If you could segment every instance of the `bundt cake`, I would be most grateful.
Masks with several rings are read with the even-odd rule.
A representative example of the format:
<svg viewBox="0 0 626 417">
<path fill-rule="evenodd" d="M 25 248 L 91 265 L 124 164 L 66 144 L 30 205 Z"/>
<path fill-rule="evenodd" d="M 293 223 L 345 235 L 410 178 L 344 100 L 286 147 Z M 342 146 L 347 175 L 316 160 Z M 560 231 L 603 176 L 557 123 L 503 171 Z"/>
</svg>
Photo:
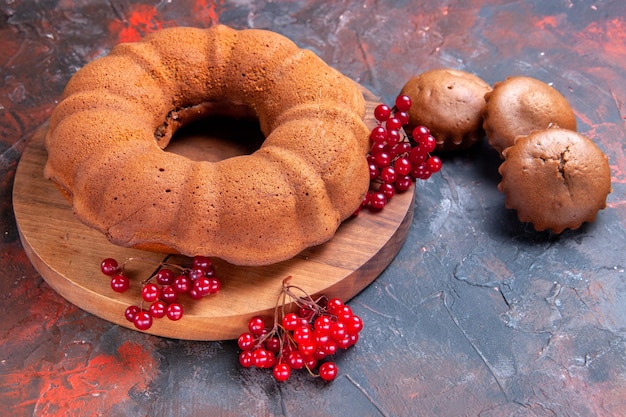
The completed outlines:
<svg viewBox="0 0 626 417">
<path fill-rule="evenodd" d="M 222 25 L 207 29 L 175 28 L 161 30 L 137 42 L 119 44 L 107 55 L 84 66 L 69 81 L 59 103 L 52 114 L 46 140 L 48 158 L 44 173 L 69 200 L 78 219 L 105 234 L 116 245 L 157 251 L 218 257 L 238 265 L 265 265 L 291 258 L 306 248 L 330 240 L 340 224 L 358 208 L 370 184 L 367 160 L 369 132 L 362 119 L 365 111 L 364 98 L 357 84 L 327 65 L 311 51 L 301 49 L 285 37 L 269 31 L 251 29 L 238 31 Z M 173 133 L 186 119 L 228 108 L 256 116 L 265 140 L 256 152 L 215 162 L 193 161 L 166 150 Z"/>
</svg>

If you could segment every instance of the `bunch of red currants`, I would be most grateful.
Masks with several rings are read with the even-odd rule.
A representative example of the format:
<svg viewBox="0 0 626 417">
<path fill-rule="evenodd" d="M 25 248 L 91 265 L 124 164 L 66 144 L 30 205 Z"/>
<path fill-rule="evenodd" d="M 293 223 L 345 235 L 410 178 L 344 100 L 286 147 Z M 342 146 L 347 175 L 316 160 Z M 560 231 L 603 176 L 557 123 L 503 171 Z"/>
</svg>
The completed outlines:
<svg viewBox="0 0 626 417">
<path fill-rule="evenodd" d="M 209 257 L 195 256 L 191 266 L 187 267 L 173 264 L 163 263 L 154 275 L 141 282 L 141 300 L 139 305 L 129 305 L 125 311 L 125 317 L 138 329 L 144 331 L 150 329 L 154 320 L 166 317 L 171 320 L 176 321 L 182 319 L 184 312 L 183 305 L 180 299 L 184 295 L 193 300 L 199 300 L 209 295 L 217 293 L 221 287 L 221 283 L 215 276 L 215 269 Z M 124 271 L 124 265 L 133 258 L 126 260 L 121 267 L 114 258 L 106 258 L 101 263 L 100 268 L 103 274 L 111 277 L 111 287 L 114 291 L 122 293 L 130 288 L 130 280 Z"/>
<path fill-rule="evenodd" d="M 290 377 L 292 370 L 306 369 L 312 376 L 317 376 L 326 381 L 331 381 L 337 376 L 338 368 L 329 358 L 341 349 L 347 349 L 357 343 L 363 324 L 361 318 L 339 299 L 322 297 L 314 300 L 298 287 L 288 284 L 290 277 L 284 281 L 281 295 L 290 297 L 291 303 L 284 303 L 285 299 L 277 305 L 273 324 L 268 328 L 265 319 L 259 316 L 253 317 L 248 323 L 248 330 L 238 337 L 238 346 L 242 351 L 239 357 L 240 364 L 245 367 L 272 368 L 274 378 L 281 383 Z M 293 306 L 295 311 L 286 311 L 285 306 Z M 300 296 L 295 294 L 294 289 L 304 294 Z"/>
<path fill-rule="evenodd" d="M 409 189 L 412 183 L 417 179 L 426 180 L 434 173 L 439 172 L 443 166 L 440 158 L 430 154 L 436 149 L 436 140 L 425 126 L 417 126 L 412 130 L 410 138 L 404 133 L 404 128 L 409 122 L 409 110 L 411 106 L 411 98 L 405 95 L 399 95 L 396 99 L 393 109 L 385 104 L 379 104 L 374 111 L 374 116 L 377 121 L 377 126 L 373 128 L 370 135 L 371 145 L 370 151 L 367 157 L 370 171 L 370 188 L 361 205 L 375 211 L 382 210 L 397 192 L 403 192 Z"/>
</svg>

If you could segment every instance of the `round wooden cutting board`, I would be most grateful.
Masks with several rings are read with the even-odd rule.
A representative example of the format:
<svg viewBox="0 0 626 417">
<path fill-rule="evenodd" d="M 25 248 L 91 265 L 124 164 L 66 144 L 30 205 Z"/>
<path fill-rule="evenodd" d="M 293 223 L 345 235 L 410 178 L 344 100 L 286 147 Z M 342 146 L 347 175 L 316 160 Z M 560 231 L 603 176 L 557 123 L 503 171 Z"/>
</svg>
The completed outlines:
<svg viewBox="0 0 626 417">
<path fill-rule="evenodd" d="M 147 333 L 166 337 L 196 340 L 224 340 L 237 338 L 247 327 L 248 320 L 255 315 L 272 316 L 284 278 L 292 276 L 290 283 L 299 286 L 311 295 L 322 294 L 348 300 L 365 288 L 388 266 L 405 241 L 413 216 L 414 186 L 409 191 L 396 195 L 384 210 L 375 214 L 365 210 L 342 224 L 332 240 L 319 246 L 307 249 L 293 259 L 265 267 L 245 267 L 232 265 L 215 258 L 217 276 L 222 284 L 220 291 L 199 301 L 183 299 L 184 317 L 179 321 L 171 321 L 166 318 L 156 320 Z M 91 313 L 116 324 L 135 329 L 124 317 L 126 307 L 140 304 L 140 282 L 153 274 L 167 255 L 119 247 L 109 243 L 103 234 L 86 226 L 76 219 L 69 204 L 50 182 L 43 177 L 43 169 L 47 156 L 43 141 L 47 130 L 44 125 L 32 138 L 22 156 L 16 172 L 13 195 L 14 210 L 23 246 L 32 263 L 50 286 L 70 302 Z M 129 258 L 126 269 L 131 279 L 131 289 L 121 295 L 110 289 L 110 279 L 100 272 L 100 262 L 107 257 L 116 258 L 120 263 Z M 232 142 L 213 141 L 213 149 L 205 143 L 204 152 L 218 153 L 220 158 L 243 150 L 232 149 Z M 175 152 L 183 154 L 200 144 L 196 138 L 190 136 L 189 140 L 177 142 Z M 371 115 L 379 101 L 371 93 L 364 91 L 368 104 L 367 114 Z M 371 116 L 367 121 L 372 127 L 375 122 Z"/>
</svg>

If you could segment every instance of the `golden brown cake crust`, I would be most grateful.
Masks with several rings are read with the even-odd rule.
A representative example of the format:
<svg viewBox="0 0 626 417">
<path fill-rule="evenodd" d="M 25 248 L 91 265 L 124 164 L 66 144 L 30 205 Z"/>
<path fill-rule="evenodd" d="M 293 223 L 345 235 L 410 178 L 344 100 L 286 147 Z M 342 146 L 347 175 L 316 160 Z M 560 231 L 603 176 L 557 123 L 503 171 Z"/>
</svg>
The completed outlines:
<svg viewBox="0 0 626 417">
<path fill-rule="evenodd" d="M 521 222 L 531 222 L 537 231 L 548 229 L 558 234 L 567 229 L 577 229 L 585 222 L 591 222 L 595 220 L 597 212 L 606 207 L 606 199 L 611 190 L 610 170 L 607 157 L 591 140 L 580 134 L 569 130 L 553 128 L 534 132 L 527 136 L 519 137 L 514 145 L 505 149 L 503 153 L 504 161 L 499 168 L 502 179 L 498 187 L 506 196 L 505 204 L 507 208 L 515 209 Z"/>
<path fill-rule="evenodd" d="M 407 129 L 408 134 L 418 125 L 426 126 L 437 141 L 436 151 L 450 151 L 468 149 L 485 135 L 482 126 L 485 103 L 484 95 L 492 89 L 486 82 L 474 75 L 464 71 L 449 69 L 435 69 L 421 74 L 409 80 L 402 89 L 400 94 L 408 95 L 412 101 Z"/>
<path fill-rule="evenodd" d="M 533 131 L 546 129 L 551 126 L 576 131 L 576 117 L 568 101 L 555 89 L 549 85 L 532 77 L 516 76 L 494 84 L 493 91 L 486 94 L 485 98 L 487 102 L 483 126 L 490 145 L 500 153 L 508 147 L 513 145 L 518 136 L 527 135 Z"/>
<path fill-rule="evenodd" d="M 48 156 L 45 173 L 70 200 L 78 219 L 106 234 L 112 243 L 124 246 L 216 257 L 241 265 L 271 264 L 290 258 L 306 248 L 330 240 L 341 222 L 357 210 L 370 183 L 366 156 L 369 146 L 369 131 L 363 122 L 366 103 L 358 86 L 309 51 L 301 49 L 280 34 L 259 30 L 236 30 L 220 25 L 208 29 L 170 28 L 151 34 L 140 42 L 118 44 L 109 55 L 89 63 L 71 78 L 51 119 L 46 141 Z M 266 140 L 257 152 L 216 162 L 194 161 L 164 150 L 179 124 L 176 118 L 192 116 L 194 112 L 214 108 L 224 109 L 224 103 L 257 117 Z"/>
</svg>

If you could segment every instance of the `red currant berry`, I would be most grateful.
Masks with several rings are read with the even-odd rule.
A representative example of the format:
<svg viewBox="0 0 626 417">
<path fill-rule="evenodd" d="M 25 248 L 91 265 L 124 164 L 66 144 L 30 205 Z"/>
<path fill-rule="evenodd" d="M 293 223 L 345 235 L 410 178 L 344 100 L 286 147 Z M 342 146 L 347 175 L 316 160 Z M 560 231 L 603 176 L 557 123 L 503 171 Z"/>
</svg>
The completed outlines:
<svg viewBox="0 0 626 417">
<path fill-rule="evenodd" d="M 412 131 L 412 136 L 413 140 L 417 143 L 420 143 L 421 141 L 422 140 L 430 135 L 430 133 L 429 129 L 424 126 L 420 125 L 421 126 L 416 126 Z"/>
<path fill-rule="evenodd" d="M 336 340 L 338 348 L 347 349 L 353 344 L 352 340 L 351 335 L 347 334 L 340 340 Z"/>
<path fill-rule="evenodd" d="M 344 321 L 344 323 L 346 326 L 347 333 L 351 335 L 359 333 L 362 330 L 363 326 L 363 322 L 361 318 L 357 315 L 352 315 L 349 319 Z"/>
<path fill-rule="evenodd" d="M 308 321 L 315 313 L 310 307 L 302 305 L 304 306 L 300 306 L 297 315 L 302 319 L 307 319 L 304 321 Z"/>
<path fill-rule="evenodd" d="M 256 342 L 255 337 L 252 333 L 245 332 L 240 335 L 238 339 L 238 345 L 240 349 L 244 351 L 248 351 L 252 349 Z"/>
<path fill-rule="evenodd" d="M 165 285 L 161 287 L 160 294 L 160 299 L 164 301 L 169 304 L 170 303 L 177 301 L 178 297 L 178 293 L 172 285 Z"/>
<path fill-rule="evenodd" d="M 388 152 L 380 152 L 376 154 L 375 153 L 374 158 L 375 162 L 378 167 L 382 168 L 387 166 L 391 164 L 391 158 Z"/>
<path fill-rule="evenodd" d="M 374 110 L 374 116 L 377 121 L 382 122 L 386 121 L 390 116 L 391 115 L 391 111 L 390 107 L 385 104 L 379 104 Z"/>
<path fill-rule="evenodd" d="M 149 310 L 150 315 L 154 318 L 161 318 L 165 316 L 166 312 L 167 305 L 164 301 L 157 300 L 150 305 Z"/>
<path fill-rule="evenodd" d="M 331 362 L 326 362 L 321 365 L 320 364 L 319 373 L 320 377 L 325 381 L 331 381 L 335 379 L 338 373 L 338 369 L 335 363 Z"/>
<path fill-rule="evenodd" d="M 141 310 L 134 316 L 133 323 L 136 328 L 143 331 L 148 330 L 151 326 L 153 322 L 152 316 L 146 311 Z"/>
<path fill-rule="evenodd" d="M 198 268 L 193 268 L 195 269 L 191 269 L 188 274 L 189 278 L 191 281 L 195 281 L 200 278 L 203 277 L 205 277 L 205 270 Z"/>
<path fill-rule="evenodd" d="M 252 367 L 253 365 L 253 352 L 249 351 L 243 351 L 239 356 L 239 362 L 243 367 L 248 368 Z"/>
<path fill-rule="evenodd" d="M 192 287 L 187 293 L 190 298 L 194 300 L 199 300 L 203 298 L 205 294 L 201 294 L 197 289 Z"/>
<path fill-rule="evenodd" d="M 327 356 L 325 348 L 325 345 L 319 345 L 321 346 L 317 346 L 316 350 L 311 354 L 312 357 L 318 360 L 322 360 L 323 359 Z"/>
<path fill-rule="evenodd" d="M 273 352 L 269 351 L 268 352 L 268 357 L 267 362 L 265 366 L 265 368 L 271 368 L 277 364 L 278 360 L 276 356 Z"/>
<path fill-rule="evenodd" d="M 374 210 L 382 210 L 385 206 L 387 202 L 387 199 L 385 195 L 381 192 L 374 192 L 376 193 L 372 193 L 370 200 L 370 207 Z"/>
<path fill-rule="evenodd" d="M 331 340 L 329 333 L 330 332 L 327 332 L 321 333 L 316 331 L 313 333 L 314 337 L 313 339 L 316 346 L 323 346 L 329 343 Z"/>
<path fill-rule="evenodd" d="M 378 126 L 373 129 L 372 130 L 370 134 L 370 139 L 375 143 L 381 143 L 385 141 L 387 137 L 387 132 L 385 128 L 381 126 Z"/>
<path fill-rule="evenodd" d="M 118 267 L 118 263 L 115 259 L 111 258 L 105 258 L 101 263 L 101 271 L 104 275 L 111 276 L 118 272 L 119 268 Z"/>
<path fill-rule="evenodd" d="M 436 156 L 430 156 L 426 161 L 427 166 L 428 170 L 432 173 L 435 173 L 440 171 L 442 167 L 442 162 L 440 158 Z"/>
<path fill-rule="evenodd" d="M 262 335 L 265 329 L 265 323 L 262 317 L 258 316 L 254 316 L 248 323 L 248 328 L 250 332 L 254 335 Z"/>
<path fill-rule="evenodd" d="M 396 98 L 395 102 L 396 108 L 400 111 L 406 112 L 410 109 L 412 102 L 410 97 L 406 95 L 398 95 Z"/>
<path fill-rule="evenodd" d="M 159 286 L 153 283 L 148 283 L 143 286 L 142 291 L 142 297 L 144 301 L 148 302 L 152 302 L 158 299 L 160 291 Z"/>
<path fill-rule="evenodd" d="M 318 360 L 311 356 L 303 356 L 304 364 L 309 370 L 312 370 L 316 368 L 318 363 Z"/>
<path fill-rule="evenodd" d="M 369 205 L 372 193 L 371 191 L 367 191 L 365 195 L 361 204 L 361 207 L 366 207 Z"/>
<path fill-rule="evenodd" d="M 391 117 L 386 121 L 385 125 L 388 131 L 393 130 L 398 130 L 402 127 L 402 123 L 399 119 L 395 117 Z"/>
<path fill-rule="evenodd" d="M 324 350 L 327 356 L 330 356 L 335 354 L 336 352 L 338 347 L 336 342 L 333 340 L 332 339 L 329 343 L 324 346 Z"/>
<path fill-rule="evenodd" d="M 317 333 L 323 334 L 324 333 L 329 333 L 331 328 L 332 322 L 331 318 L 328 316 L 324 315 L 317 318 L 314 323 L 314 332 Z"/>
<path fill-rule="evenodd" d="M 287 358 L 287 364 L 293 369 L 301 369 L 305 364 L 304 357 L 299 351 L 295 350 L 288 353 Z"/>
<path fill-rule="evenodd" d="M 393 146 L 399 143 L 401 139 L 401 136 L 399 130 L 388 130 L 386 140 L 387 146 Z"/>
<path fill-rule="evenodd" d="M 280 349 L 281 343 L 279 338 L 274 336 L 275 337 L 269 337 L 265 342 L 265 348 L 270 351 L 276 354 L 280 351 Z"/>
<path fill-rule="evenodd" d="M 295 350 L 295 346 L 292 344 L 287 335 L 283 335 L 283 341 L 282 350 L 278 353 L 280 353 L 280 361 L 286 363 L 287 361 L 288 356 L 291 352 Z"/>
<path fill-rule="evenodd" d="M 209 257 L 201 256 L 195 256 L 193 259 L 193 264 L 192 268 L 196 269 L 201 269 L 205 271 L 205 272 L 209 271 L 212 267 L 212 262 L 210 258 Z"/>
<path fill-rule="evenodd" d="M 337 320 L 341 322 L 348 322 L 353 316 L 352 308 L 347 305 L 345 305 L 339 309 L 335 313 L 336 317 L 337 315 Z"/>
<path fill-rule="evenodd" d="M 418 143 L 423 150 L 423 152 L 429 153 L 434 151 L 436 147 L 436 139 L 431 135 L 429 135 L 424 138 L 421 138 Z"/>
<path fill-rule="evenodd" d="M 175 279 L 173 284 L 172 285 L 174 289 L 175 289 L 177 293 L 182 294 L 187 293 L 191 288 L 191 281 L 187 276 L 183 275 L 178 275 Z"/>
<path fill-rule="evenodd" d="M 417 146 L 412 148 L 409 154 L 409 161 L 411 162 L 412 168 L 413 169 L 417 166 L 421 164 L 427 159 L 428 155 L 421 147 Z"/>
<path fill-rule="evenodd" d="M 125 317 L 129 322 L 133 322 L 135 317 L 140 310 L 141 312 L 141 309 L 137 306 L 133 305 L 128 307 L 127 307 L 125 311 Z"/>
<path fill-rule="evenodd" d="M 342 322 L 335 322 L 332 327 L 331 330 L 331 335 L 332 339 L 338 342 L 345 338 L 348 333 L 346 328 L 346 324 Z"/>
<path fill-rule="evenodd" d="M 266 368 L 270 368 L 274 366 L 277 362 L 277 358 L 275 354 L 273 352 L 269 351 L 267 351 L 268 353 L 267 357 L 267 361 L 264 367 Z"/>
<path fill-rule="evenodd" d="M 157 272 L 156 276 L 156 280 L 158 284 L 163 285 L 169 285 L 173 283 L 175 278 L 175 275 L 173 271 L 169 269 L 162 269 Z"/>
<path fill-rule="evenodd" d="M 382 192 L 385 196 L 387 200 L 389 200 L 393 198 L 395 194 L 396 188 L 395 189 L 395 184 L 391 183 L 383 183 L 385 184 L 381 184 L 379 188 L 379 192 Z"/>
<path fill-rule="evenodd" d="M 330 300 L 329 298 L 327 305 L 327 309 L 330 314 L 336 315 L 336 314 L 344 305 L 343 301 L 341 299 L 337 298 L 331 298 Z"/>
<path fill-rule="evenodd" d="M 293 337 L 295 341 L 295 342 L 299 344 L 303 342 L 307 342 L 312 340 L 312 329 L 308 326 L 304 326 L 302 325 L 293 330 Z"/>
<path fill-rule="evenodd" d="M 399 111 L 395 113 L 395 117 L 399 119 L 403 126 L 408 124 L 410 119 L 408 112 L 404 111 Z"/>
<path fill-rule="evenodd" d="M 273 375 L 277 382 L 283 382 L 289 379 L 291 373 L 291 369 L 287 364 L 283 363 L 278 363 L 273 369 Z"/>
<path fill-rule="evenodd" d="M 211 279 L 204 276 L 202 276 L 194 281 L 192 286 L 192 290 L 195 290 L 200 296 L 201 297 L 205 296 L 209 294 L 211 290 Z"/>
<path fill-rule="evenodd" d="M 285 314 L 282 320 L 282 325 L 285 329 L 289 331 L 293 331 L 294 329 L 300 325 L 300 318 L 294 313 L 288 313 L 286 314 Z"/>
<path fill-rule="evenodd" d="M 394 157 L 407 154 L 411 151 L 412 147 L 410 143 L 405 141 L 402 141 L 392 146 L 391 151 L 390 149 L 390 154 Z"/>
<path fill-rule="evenodd" d="M 412 183 L 412 178 L 408 175 L 404 176 L 402 176 L 397 179 L 395 183 L 395 187 L 398 192 L 402 192 L 407 191 L 410 187 Z"/>
<path fill-rule="evenodd" d="M 395 168 L 391 166 L 387 166 L 381 169 L 380 177 L 383 181 L 387 183 L 392 183 L 396 181 L 397 176 Z"/>
<path fill-rule="evenodd" d="M 376 162 L 375 155 L 388 149 L 388 147 L 385 141 L 381 142 L 377 142 L 372 144 L 370 148 L 370 155 L 374 155 L 371 158 L 371 162 L 369 163 L 374 163 Z"/>
<path fill-rule="evenodd" d="M 175 321 L 180 320 L 183 316 L 183 308 L 181 304 L 177 303 L 172 303 L 167 306 L 166 313 L 167 316 L 170 320 Z"/>
<path fill-rule="evenodd" d="M 211 265 L 206 268 L 208 269 L 205 269 L 205 276 L 208 277 L 214 277 L 215 275 L 215 266 L 213 265 Z"/>
<path fill-rule="evenodd" d="M 311 340 L 306 340 L 308 341 L 303 341 L 298 343 L 298 351 L 299 351 L 305 356 L 312 355 L 315 351 L 317 347 L 315 343 Z"/>
<path fill-rule="evenodd" d="M 258 348 L 252 351 L 253 357 L 253 366 L 260 368 L 268 368 L 274 365 L 275 361 L 275 355 L 271 352 L 262 348 Z"/>
<path fill-rule="evenodd" d="M 431 174 L 430 172 L 425 164 L 420 164 L 412 169 L 411 176 L 416 179 L 420 179 L 425 180 L 429 178 Z"/>
<path fill-rule="evenodd" d="M 377 179 L 379 175 L 379 171 L 378 168 L 376 164 L 369 164 L 369 169 L 370 181 Z"/>
<path fill-rule="evenodd" d="M 110 284 L 112 289 L 118 293 L 122 293 L 126 291 L 130 287 L 130 283 L 129 278 L 121 274 L 116 274 L 112 276 Z"/>
<path fill-rule="evenodd" d="M 397 175 L 401 176 L 405 176 L 409 174 L 411 170 L 411 163 L 408 158 L 404 157 L 402 157 L 397 159 L 394 163 L 393 167 L 394 167 L 397 174 Z"/>
<path fill-rule="evenodd" d="M 211 277 L 210 279 L 209 277 L 209 294 L 216 294 L 221 288 L 221 281 L 216 278 Z"/>
</svg>

